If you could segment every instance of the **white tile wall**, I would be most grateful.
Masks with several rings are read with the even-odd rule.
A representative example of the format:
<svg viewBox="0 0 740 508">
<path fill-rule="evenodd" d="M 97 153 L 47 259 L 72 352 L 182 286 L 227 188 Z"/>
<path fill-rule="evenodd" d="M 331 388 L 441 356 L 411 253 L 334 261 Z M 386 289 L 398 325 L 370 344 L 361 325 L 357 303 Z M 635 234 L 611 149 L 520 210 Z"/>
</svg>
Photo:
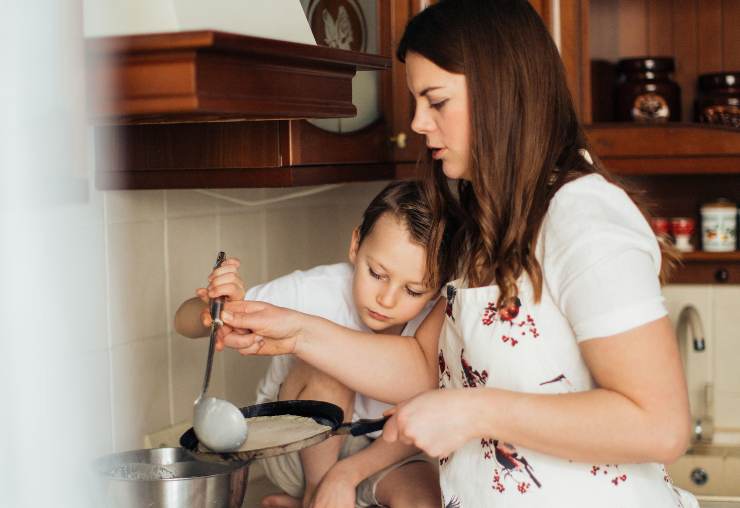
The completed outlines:
<svg viewBox="0 0 740 508">
<path fill-rule="evenodd" d="M 112 373 L 109 384 L 101 385 L 100 390 L 109 390 L 112 400 L 109 416 L 113 429 L 112 440 L 104 441 L 116 450 L 144 447 L 144 436 L 191 418 L 193 401 L 201 388 L 207 351 L 206 339 L 188 339 L 174 333 L 172 321 L 179 304 L 193 295 L 196 288 L 204 285 L 218 250 L 241 259 L 241 275 L 249 285 L 255 285 L 294 270 L 346 259 L 349 237 L 365 206 L 385 183 L 342 185 L 321 193 L 270 204 L 261 201 L 302 192 L 308 189 L 237 189 L 216 191 L 220 194 L 256 205 L 244 206 L 191 190 L 106 192 L 104 198 L 108 276 L 110 349 L 99 352 L 109 361 Z M 265 358 L 246 358 L 232 351 L 216 354 L 210 389 L 214 395 L 223 396 L 241 406 L 254 402 L 256 385 L 266 370 L 269 360 Z"/>
<path fill-rule="evenodd" d="M 144 434 L 150 431 L 167 425 L 171 422 L 169 412 L 169 389 L 167 339 L 166 335 L 125 343 L 113 347 L 111 352 L 112 362 L 112 381 L 113 385 L 112 412 L 115 432 L 114 443 L 116 450 L 123 450 L 141 448 Z"/>
<path fill-rule="evenodd" d="M 134 191 L 105 193 L 106 241 L 110 303 L 109 318 L 110 350 L 95 353 L 109 360 L 112 370 L 110 385 L 100 385 L 100 397 L 109 388 L 113 399 L 110 415 L 113 425 L 112 446 L 118 450 L 143 447 L 143 436 L 190 418 L 193 401 L 201 386 L 207 346 L 206 341 L 182 338 L 171 329 L 175 309 L 204 282 L 219 248 L 242 261 L 241 275 L 252 286 L 293 270 L 345 259 L 352 228 L 358 224 L 363 208 L 385 183 L 377 182 L 341 186 L 325 192 L 273 204 L 259 204 L 261 200 L 283 197 L 306 189 L 239 189 L 219 191 L 222 195 L 258 205 L 242 206 L 193 191 Z M 707 378 L 715 382 L 715 420 L 719 429 L 740 429 L 740 369 L 735 368 L 740 354 L 740 287 L 673 285 L 665 287 L 666 302 L 674 323 L 683 304 L 695 304 L 705 324 L 707 353 L 690 355 L 688 365 L 689 380 L 696 394 Z M 232 351 L 217 354 L 212 385 L 214 392 L 240 405 L 252 403 L 257 382 L 266 370 L 267 358 L 245 358 Z M 101 447 L 111 442 L 102 436 Z"/>
<path fill-rule="evenodd" d="M 717 430 L 740 432 L 740 370 L 737 366 L 740 359 L 740 286 L 682 285 L 670 285 L 663 289 L 671 319 L 675 325 L 680 309 L 687 304 L 695 305 L 701 316 L 706 336 L 706 351 L 701 353 L 689 353 L 687 364 L 687 375 L 693 411 L 699 410 L 703 399 L 702 388 L 706 382 L 713 382 L 714 417 Z"/>
<path fill-rule="evenodd" d="M 144 338 L 166 335 L 167 329 L 167 319 L 164 312 L 165 290 L 164 222 L 160 220 L 151 222 L 128 222 L 112 223 L 108 225 L 107 248 L 109 267 L 111 336 L 113 345 L 117 345 Z"/>
</svg>

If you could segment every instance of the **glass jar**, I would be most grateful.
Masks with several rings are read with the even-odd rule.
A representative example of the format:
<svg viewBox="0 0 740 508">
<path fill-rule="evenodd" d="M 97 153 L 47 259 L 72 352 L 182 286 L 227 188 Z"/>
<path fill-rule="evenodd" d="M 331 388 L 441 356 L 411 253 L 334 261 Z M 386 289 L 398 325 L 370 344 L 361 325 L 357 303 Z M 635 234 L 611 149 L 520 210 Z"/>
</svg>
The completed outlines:
<svg viewBox="0 0 740 508">
<path fill-rule="evenodd" d="M 640 57 L 619 60 L 617 67 L 619 73 L 616 102 L 616 120 L 621 121 L 629 121 L 645 123 L 660 123 L 670 121 L 681 121 L 681 95 L 679 85 L 671 79 L 671 74 L 675 69 L 674 58 L 664 57 Z"/>
<path fill-rule="evenodd" d="M 727 126 L 740 129 L 740 72 L 725 72 L 699 75 L 698 86 L 699 92 L 696 102 L 696 121 Z"/>
</svg>

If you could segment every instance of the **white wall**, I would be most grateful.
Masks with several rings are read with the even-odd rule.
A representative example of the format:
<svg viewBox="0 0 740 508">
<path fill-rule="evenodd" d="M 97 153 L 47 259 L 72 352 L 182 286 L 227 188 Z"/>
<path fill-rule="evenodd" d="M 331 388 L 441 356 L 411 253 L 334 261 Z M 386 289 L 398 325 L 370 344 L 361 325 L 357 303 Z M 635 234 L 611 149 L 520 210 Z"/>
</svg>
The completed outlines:
<svg viewBox="0 0 740 508">
<path fill-rule="evenodd" d="M 142 448 L 144 435 L 191 418 L 193 401 L 201 388 L 208 340 L 192 340 L 177 335 L 172 328 L 172 319 L 179 303 L 194 295 L 194 290 L 204 285 L 219 249 L 242 260 L 241 275 L 252 286 L 297 269 L 345 260 L 352 228 L 356 226 L 366 205 L 386 182 L 338 186 L 326 192 L 270 205 L 244 207 L 193 191 L 121 191 L 104 193 L 106 258 L 109 301 L 107 323 L 110 341 L 113 447 L 117 450 Z M 267 359 L 242 357 L 232 350 L 216 355 L 211 390 L 241 406 L 253 402 L 257 382 L 266 368 Z M 246 189 L 217 191 L 227 196 L 252 202 L 300 192 L 306 189 Z"/>
<path fill-rule="evenodd" d="M 670 315 L 675 324 L 682 307 L 687 304 L 693 304 L 700 314 L 706 337 L 706 351 L 699 353 L 689 352 L 687 375 L 690 391 L 694 405 L 692 409 L 696 414 L 703 410 L 703 386 L 708 381 L 713 383 L 714 407 L 714 421 L 718 431 L 733 432 L 740 432 L 740 370 L 737 365 L 740 360 L 740 285 L 669 285 L 664 291 Z"/>
<path fill-rule="evenodd" d="M 142 447 L 144 435 L 191 418 L 192 403 L 201 386 L 208 341 L 186 339 L 174 333 L 171 323 L 177 306 L 203 284 L 219 248 L 242 259 L 242 276 L 251 286 L 294 270 L 345 259 L 351 229 L 358 223 L 362 210 L 385 182 L 341 186 L 324 193 L 266 206 L 242 207 L 192 191 L 132 191 L 106 192 L 104 198 L 109 294 L 108 327 L 111 339 L 113 445 L 117 451 Z M 740 371 L 735 366 L 740 354 L 740 286 L 676 285 L 664 288 L 668 306 L 674 321 L 684 303 L 694 303 L 703 318 L 708 344 L 706 354 L 691 360 L 704 364 L 715 374 L 716 426 L 740 430 Z M 256 384 L 267 364 L 264 358 L 243 358 L 231 350 L 217 355 L 212 390 L 239 405 L 252 403 Z M 218 190 L 226 196 L 253 201 L 302 191 L 298 190 Z M 704 381 L 699 373 L 690 378 L 696 384 Z"/>
</svg>

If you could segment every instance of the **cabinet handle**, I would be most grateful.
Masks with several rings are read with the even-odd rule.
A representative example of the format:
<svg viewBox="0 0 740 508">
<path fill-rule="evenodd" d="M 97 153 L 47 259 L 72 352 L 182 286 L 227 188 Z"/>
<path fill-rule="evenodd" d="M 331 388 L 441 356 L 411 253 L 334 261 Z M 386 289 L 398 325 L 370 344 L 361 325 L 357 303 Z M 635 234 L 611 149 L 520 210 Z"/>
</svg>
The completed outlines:
<svg viewBox="0 0 740 508">
<path fill-rule="evenodd" d="M 403 149 L 406 147 L 407 137 L 407 136 L 405 132 L 401 132 L 394 136 L 390 137 L 390 142 L 394 143 L 399 149 Z"/>
<path fill-rule="evenodd" d="M 715 273 L 715 278 L 716 282 L 720 283 L 724 283 L 728 282 L 729 278 L 729 271 L 725 268 L 719 268 Z"/>
<path fill-rule="evenodd" d="M 700 486 L 706 484 L 708 480 L 708 473 L 704 469 L 699 467 L 692 470 L 690 477 L 692 482 L 696 485 Z"/>
</svg>

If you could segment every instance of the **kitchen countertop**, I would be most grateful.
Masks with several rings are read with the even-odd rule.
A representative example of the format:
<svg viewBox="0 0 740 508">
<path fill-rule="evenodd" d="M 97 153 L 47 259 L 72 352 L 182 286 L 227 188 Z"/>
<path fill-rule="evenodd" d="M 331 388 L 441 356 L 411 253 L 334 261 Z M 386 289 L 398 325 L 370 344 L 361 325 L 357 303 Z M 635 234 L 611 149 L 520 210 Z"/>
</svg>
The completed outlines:
<svg viewBox="0 0 740 508">
<path fill-rule="evenodd" d="M 740 498 L 732 497 L 708 497 L 698 496 L 699 503 L 701 508 L 740 508 Z"/>
</svg>

